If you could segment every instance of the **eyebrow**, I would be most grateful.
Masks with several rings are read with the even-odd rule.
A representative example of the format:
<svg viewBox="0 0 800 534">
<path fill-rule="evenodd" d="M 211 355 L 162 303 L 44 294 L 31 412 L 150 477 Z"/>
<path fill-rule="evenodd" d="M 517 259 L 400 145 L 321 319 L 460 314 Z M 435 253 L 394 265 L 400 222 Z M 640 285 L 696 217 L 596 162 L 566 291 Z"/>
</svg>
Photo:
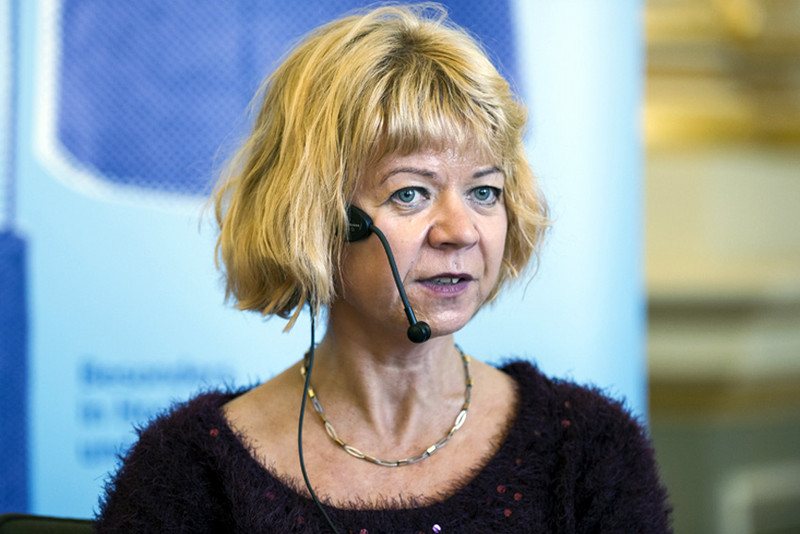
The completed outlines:
<svg viewBox="0 0 800 534">
<path fill-rule="evenodd" d="M 381 180 L 381 184 L 388 180 L 391 176 L 402 173 L 416 174 L 428 178 L 435 178 L 436 174 L 431 171 L 414 167 L 401 167 L 392 170 L 385 175 Z M 478 179 L 491 174 L 499 173 L 504 174 L 502 170 L 499 167 L 496 166 L 475 172 L 472 176 L 473 179 Z"/>
<path fill-rule="evenodd" d="M 473 178 L 477 179 L 485 176 L 497 173 L 504 174 L 504 172 L 499 167 L 496 166 L 477 172 L 473 174 Z"/>
</svg>

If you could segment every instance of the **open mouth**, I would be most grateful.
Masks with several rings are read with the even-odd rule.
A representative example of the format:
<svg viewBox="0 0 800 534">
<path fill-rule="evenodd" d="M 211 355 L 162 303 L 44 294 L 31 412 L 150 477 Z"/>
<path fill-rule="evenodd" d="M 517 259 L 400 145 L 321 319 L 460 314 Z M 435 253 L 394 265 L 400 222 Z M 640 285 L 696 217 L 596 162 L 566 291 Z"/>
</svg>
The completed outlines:
<svg viewBox="0 0 800 534">
<path fill-rule="evenodd" d="M 428 282 L 435 285 L 446 286 L 450 286 L 455 285 L 465 280 L 465 278 L 461 277 L 437 277 L 429 280 Z"/>
</svg>

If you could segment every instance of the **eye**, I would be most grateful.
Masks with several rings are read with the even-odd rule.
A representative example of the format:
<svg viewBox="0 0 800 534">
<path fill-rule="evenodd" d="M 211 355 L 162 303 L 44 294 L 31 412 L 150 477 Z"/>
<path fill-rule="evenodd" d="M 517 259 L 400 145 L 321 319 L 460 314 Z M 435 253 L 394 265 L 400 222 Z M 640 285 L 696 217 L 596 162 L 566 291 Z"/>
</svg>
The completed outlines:
<svg viewBox="0 0 800 534">
<path fill-rule="evenodd" d="M 480 186 L 472 189 L 470 192 L 471 197 L 478 202 L 485 205 L 494 205 L 499 199 L 502 192 L 499 188 L 488 186 Z"/>
<path fill-rule="evenodd" d="M 426 192 L 424 189 L 417 187 L 405 187 L 393 193 L 391 197 L 392 200 L 400 204 L 407 205 L 415 205 L 420 203 L 427 197 Z"/>
</svg>

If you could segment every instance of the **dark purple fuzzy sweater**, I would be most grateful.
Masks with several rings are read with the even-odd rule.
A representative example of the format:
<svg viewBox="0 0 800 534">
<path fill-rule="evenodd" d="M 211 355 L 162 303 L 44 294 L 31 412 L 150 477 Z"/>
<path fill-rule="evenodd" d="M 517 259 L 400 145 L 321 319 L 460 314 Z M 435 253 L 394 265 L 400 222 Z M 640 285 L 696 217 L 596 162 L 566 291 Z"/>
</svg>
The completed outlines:
<svg viewBox="0 0 800 534">
<path fill-rule="evenodd" d="M 521 400 L 519 413 L 499 451 L 473 479 L 450 497 L 434 504 L 414 508 L 371 510 L 326 508 L 341 533 L 369 534 L 390 533 L 669 533 L 666 493 L 660 482 L 651 446 L 643 429 L 618 402 L 608 399 L 596 390 L 548 379 L 528 362 L 514 362 L 502 368 L 518 382 Z M 313 533 L 330 531 L 312 501 L 283 483 L 257 462 L 227 424 L 219 409 L 237 393 L 211 392 L 176 407 L 141 430 L 139 441 L 125 456 L 121 467 L 108 485 L 96 526 L 98 532 L 163 532 Z"/>
</svg>

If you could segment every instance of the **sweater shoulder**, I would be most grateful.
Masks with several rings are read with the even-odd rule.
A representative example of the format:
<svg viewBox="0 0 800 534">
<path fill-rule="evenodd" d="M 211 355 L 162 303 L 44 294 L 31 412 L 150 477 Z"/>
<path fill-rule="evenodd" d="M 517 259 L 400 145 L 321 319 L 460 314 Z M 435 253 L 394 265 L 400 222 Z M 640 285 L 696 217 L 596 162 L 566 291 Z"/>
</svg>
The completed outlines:
<svg viewBox="0 0 800 534">
<path fill-rule="evenodd" d="M 520 416 L 516 427 L 523 447 L 533 453 L 536 458 L 549 458 L 552 466 L 552 480 L 556 481 L 559 515 L 570 520 L 575 530 L 597 532 L 639 532 L 658 533 L 669 532 L 670 511 L 666 491 L 659 477 L 654 452 L 645 427 L 620 400 L 615 399 L 596 387 L 577 384 L 571 381 L 548 378 L 529 362 L 514 362 L 502 368 L 519 383 L 521 401 Z"/>
<path fill-rule="evenodd" d="M 211 522 L 225 515 L 216 510 L 219 488 L 217 459 L 222 456 L 220 433 L 226 431 L 224 417 L 219 408 L 238 393 L 222 391 L 209 391 L 198 395 L 190 400 L 174 405 L 137 429 L 138 438 L 134 445 L 122 456 L 118 470 L 106 482 L 104 495 L 100 502 L 97 525 L 97 532 L 120 531 L 171 530 L 174 525 L 185 525 L 184 531 L 192 531 L 204 521 Z M 188 516 L 193 518 L 188 522 L 183 519 Z"/>
<path fill-rule="evenodd" d="M 520 391 L 521 404 L 520 415 L 524 417 L 534 414 L 540 417 L 546 417 L 553 420 L 563 427 L 568 427 L 579 423 L 584 429 L 609 426 L 614 427 L 626 427 L 637 432 L 642 425 L 638 418 L 634 416 L 623 400 L 615 398 L 596 386 L 579 384 L 569 380 L 548 377 L 538 369 L 536 365 L 528 361 L 512 361 L 500 368 L 516 380 Z"/>
<path fill-rule="evenodd" d="M 208 426 L 210 431 L 225 420 L 220 410 L 223 405 L 243 392 L 240 391 L 210 390 L 198 394 L 188 400 L 174 404 L 151 419 L 146 423 L 136 428 L 140 444 L 142 439 L 150 436 L 179 437 L 184 433 L 195 435 L 196 431 Z"/>
</svg>

